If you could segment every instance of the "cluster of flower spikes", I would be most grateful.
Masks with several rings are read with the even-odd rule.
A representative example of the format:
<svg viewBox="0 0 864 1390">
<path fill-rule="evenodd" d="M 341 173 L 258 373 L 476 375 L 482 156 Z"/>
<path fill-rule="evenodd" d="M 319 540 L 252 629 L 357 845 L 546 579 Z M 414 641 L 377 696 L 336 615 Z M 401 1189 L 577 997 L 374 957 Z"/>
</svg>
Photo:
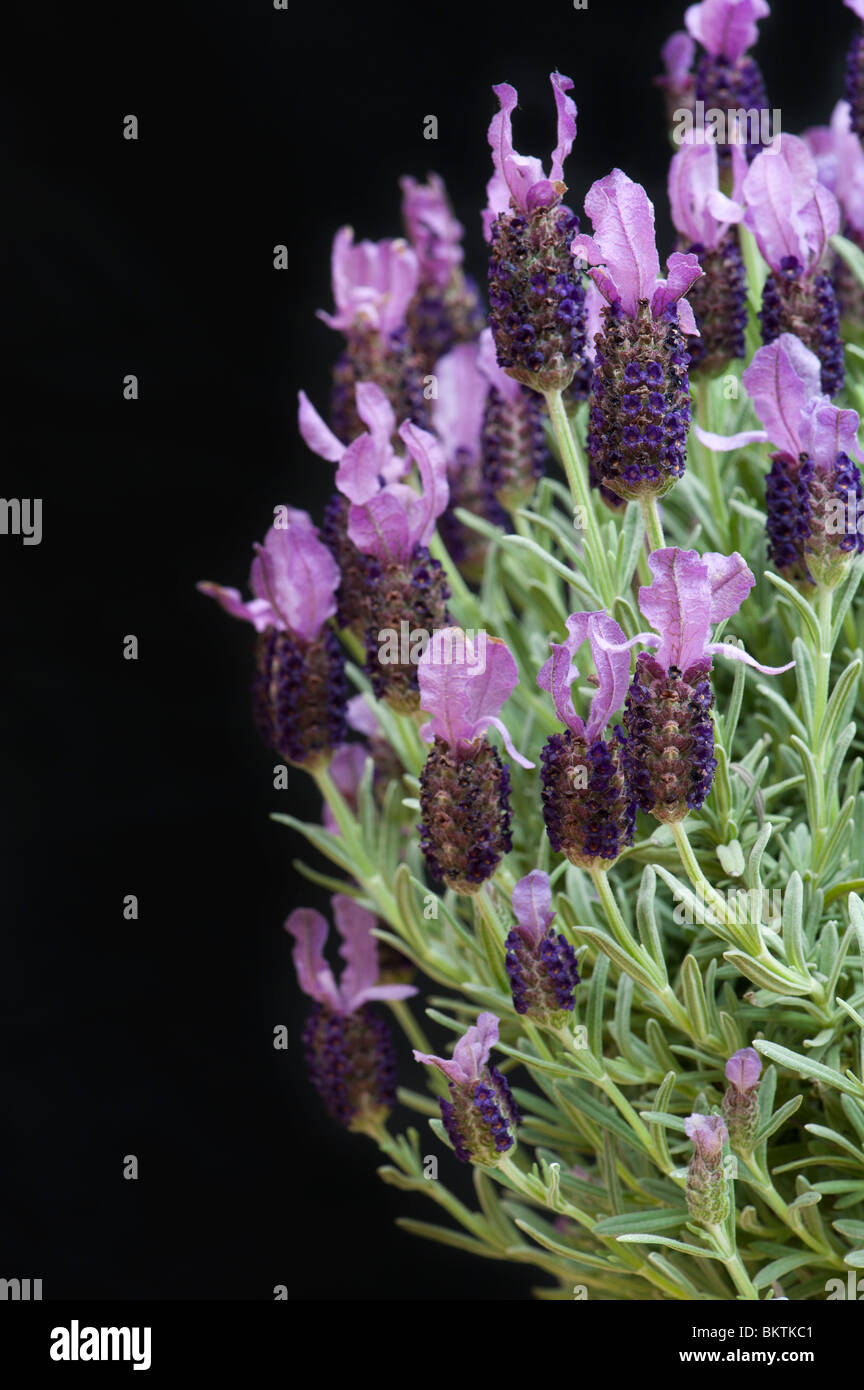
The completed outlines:
<svg viewBox="0 0 864 1390">
<path fill-rule="evenodd" d="M 629 661 L 624 634 L 617 623 L 602 612 L 572 614 L 567 620 L 568 639 L 562 644 L 551 643 L 552 655 L 538 674 L 538 686 L 552 694 L 557 716 L 566 728 L 550 736 L 541 753 L 541 779 L 544 822 L 552 849 L 583 868 L 608 867 L 633 840 L 636 804 L 626 773 L 625 736 L 618 725 L 607 740 L 603 733 L 613 712 L 621 707 L 629 681 Z M 574 710 L 570 686 L 579 674 L 573 658 L 586 639 L 590 643 L 598 680 L 587 724 Z"/>
<path fill-rule="evenodd" d="M 685 23 L 690 34 L 704 48 L 695 71 L 695 100 L 704 103 L 704 109 L 729 112 L 767 110 L 767 98 L 763 77 L 757 61 L 746 51 L 757 41 L 757 21 L 769 15 L 769 7 L 765 0 L 703 0 L 686 10 Z M 733 146 L 721 141 L 717 148 L 722 161 L 729 161 Z M 753 159 L 760 145 L 753 143 L 746 146 L 747 157 Z"/>
<path fill-rule="evenodd" d="M 418 664 L 420 707 L 433 717 L 419 730 L 424 741 L 432 745 L 420 776 L 420 843 L 431 877 L 462 894 L 474 894 L 494 872 L 504 855 L 512 849 L 509 769 L 484 734 L 491 725 L 501 730 L 509 754 L 526 769 L 534 766 L 516 751 L 498 713 L 519 680 L 516 664 L 505 644 L 480 632 L 472 637 L 455 627 L 434 633 Z"/>
<path fill-rule="evenodd" d="M 312 769 L 329 760 L 332 749 L 344 739 L 347 690 L 341 646 L 327 620 L 335 614 L 339 572 L 335 562 L 305 512 L 278 506 L 275 523 L 256 552 L 249 579 L 254 599 L 245 602 L 237 590 L 207 582 L 197 585 L 201 592 L 216 599 L 230 615 L 252 623 L 259 635 L 253 694 L 253 711 L 261 736 L 286 762 Z"/>
<path fill-rule="evenodd" d="M 670 163 L 668 190 L 672 219 L 678 233 L 677 250 L 695 255 L 704 274 L 692 286 L 688 295 L 699 333 L 686 338 L 690 359 L 690 375 L 715 376 L 732 360 L 745 357 L 745 332 L 747 321 L 746 274 L 735 225 L 745 214 L 739 197 L 747 165 L 740 146 L 733 146 L 730 155 L 733 180 L 731 197 L 722 193 L 716 145 L 692 142 L 683 144 Z"/>
<path fill-rule="evenodd" d="M 571 149 L 576 132 L 576 107 L 567 94 L 573 83 L 557 72 L 551 78 L 558 119 L 558 141 L 552 157 L 550 177 L 546 178 L 539 159 L 519 156 L 513 148 L 511 121 L 518 94 L 508 83 L 494 87 L 501 108 L 490 123 L 489 136 L 495 170 L 487 188 L 488 206 L 484 214 L 484 230 L 490 245 L 489 278 L 490 321 L 499 366 L 521 384 L 539 392 L 565 391 L 578 375 L 587 383 L 585 296 L 581 273 L 573 260 L 569 245 L 578 229 L 578 217 L 560 201 L 566 189 L 562 179 L 564 161 Z"/>
<path fill-rule="evenodd" d="M 462 271 L 464 230 L 453 214 L 443 181 L 435 174 L 430 174 L 425 185 L 408 176 L 400 180 L 403 197 L 402 210 L 406 233 L 418 259 L 418 284 L 407 311 L 406 320 L 410 340 L 424 375 L 434 372 L 437 362 L 459 344 L 473 341 L 481 332 L 485 322 L 476 287 Z"/>
<path fill-rule="evenodd" d="M 771 561 L 784 578 L 809 588 L 814 582 L 833 588 L 842 579 L 852 558 L 864 550 L 864 539 L 857 527 L 863 488 L 860 471 L 852 456 L 863 459 L 857 441 L 858 415 L 854 410 L 836 408 L 820 390 L 820 379 L 824 379 L 818 358 L 795 335 L 783 334 L 774 342 L 759 349 L 741 378 L 765 429 L 728 437 L 700 434 L 714 448 L 733 449 L 755 442 L 770 442 L 777 447 L 766 481 L 766 527 Z"/>
<path fill-rule="evenodd" d="M 403 1000 L 418 993 L 413 986 L 401 983 L 380 983 L 373 915 L 351 898 L 336 894 L 332 899 L 333 914 L 343 943 L 339 951 L 345 963 L 338 985 L 322 952 L 329 932 L 326 920 L 313 909 L 296 908 L 285 922 L 285 929 L 295 938 L 293 957 L 300 988 L 315 1002 L 303 1031 L 303 1041 L 309 1075 L 331 1116 L 349 1129 L 361 1130 L 381 1124 L 396 1102 L 396 1057 L 389 1025 L 369 1007 L 373 1000 Z"/>
<path fill-rule="evenodd" d="M 481 1013 L 476 1022 L 456 1044 L 452 1059 L 446 1059 L 414 1050 L 414 1057 L 419 1062 L 437 1067 L 447 1078 L 450 1099 L 438 1098 L 442 1122 L 458 1161 L 494 1167 L 515 1145 L 515 1129 L 522 1120 L 505 1076 L 489 1060 L 490 1049 L 498 1039 L 499 1020 L 492 1013 Z"/>
<path fill-rule="evenodd" d="M 517 922 L 506 938 L 505 964 L 516 1012 L 553 1027 L 562 1025 L 574 1008 L 574 990 L 580 979 L 575 951 L 562 933 L 556 933 L 552 925 L 555 914 L 551 906 L 551 891 L 549 875 L 539 870 L 533 870 L 515 885 L 512 896 L 512 905 Z"/>
<path fill-rule="evenodd" d="M 709 641 L 712 625 L 734 615 L 756 581 L 739 553 L 729 556 L 668 548 L 655 551 L 647 558 L 654 580 L 639 590 L 640 609 L 656 631 L 638 634 L 626 644 L 650 643 L 658 648 L 654 654 L 639 654 L 625 703 L 624 725 L 627 737 L 624 747 L 624 768 L 640 809 L 667 823 L 677 822 L 702 805 L 711 788 L 715 769 L 713 725 L 710 716 L 713 700 L 710 678 L 712 656 L 719 654 L 751 665 L 766 674 L 777 674 L 790 668 L 769 668 L 757 662 L 739 647 Z"/>
<path fill-rule="evenodd" d="M 437 520 L 448 504 L 447 468 L 439 440 L 405 420 L 397 432 L 417 466 L 422 489 L 419 493 L 402 480 L 409 463 L 393 451 L 391 440 L 396 425 L 391 406 L 375 383 L 360 383 L 356 388 L 358 408 L 369 429 L 344 448 L 301 393 L 300 427 L 308 446 L 337 464 L 336 482 L 343 505 L 344 535 L 332 524 L 329 535 L 335 556 L 342 560 L 346 547 L 351 546 L 342 583 L 358 582 L 351 612 L 365 646 L 366 666 L 376 696 L 402 712 L 413 712 L 420 704 L 416 662 L 401 647 L 401 633 L 432 632 L 446 625 L 448 590 L 440 563 L 430 556 L 428 548 Z M 396 634 L 397 659 L 382 642 L 381 632 Z M 350 556 L 355 550 L 360 558 L 355 562 Z M 343 605 L 342 618 L 350 616 Z M 331 524 L 337 514 L 331 508 Z"/>
<path fill-rule="evenodd" d="M 588 271 L 606 304 L 601 316 L 602 329 L 595 337 L 594 369 L 591 383 L 587 445 L 594 480 L 622 499 L 664 495 L 685 470 L 690 404 L 686 335 L 699 333 L 688 301 L 683 297 L 702 273 L 695 255 L 674 252 L 668 259 L 669 280 L 660 279 L 654 228 L 654 209 L 643 188 L 618 169 L 592 186 L 585 199 L 585 210 L 592 219 L 595 237 L 577 236 L 570 249 L 592 269 Z"/>
<path fill-rule="evenodd" d="M 816 163 L 804 139 L 784 134 L 780 144 L 762 152 L 752 163 L 741 186 L 746 207 L 745 223 L 754 235 L 771 272 L 765 281 L 759 318 L 764 343 L 772 343 L 783 333 L 793 334 L 815 353 L 821 364 L 822 391 L 832 397 L 842 389 L 844 378 L 843 345 L 840 337 L 838 308 L 832 278 L 823 268 L 829 238 L 839 230 L 840 215 L 836 197 L 819 181 Z M 778 203 L 787 208 L 788 216 L 777 216 Z"/>
<path fill-rule="evenodd" d="M 408 310 L 417 288 L 419 273 L 418 258 L 408 243 L 400 239 L 353 244 L 353 229 L 344 226 L 335 236 L 332 254 L 332 277 L 336 314 L 319 311 L 319 316 L 331 327 L 345 334 L 346 346 L 334 366 L 330 421 L 337 438 L 347 445 L 364 429 L 356 408 L 356 387 L 359 382 L 375 382 L 383 391 L 399 419 L 408 419 L 422 427 L 428 426 L 428 404 L 424 396 L 422 363 L 412 344 L 407 323 Z"/>
<path fill-rule="evenodd" d="M 853 129 L 860 138 L 864 139 L 864 27 L 859 27 L 854 36 L 848 52 L 845 77 L 845 93 L 852 115 Z M 859 20 L 864 21 L 864 0 L 843 0 L 845 4 L 855 13 Z"/>
</svg>

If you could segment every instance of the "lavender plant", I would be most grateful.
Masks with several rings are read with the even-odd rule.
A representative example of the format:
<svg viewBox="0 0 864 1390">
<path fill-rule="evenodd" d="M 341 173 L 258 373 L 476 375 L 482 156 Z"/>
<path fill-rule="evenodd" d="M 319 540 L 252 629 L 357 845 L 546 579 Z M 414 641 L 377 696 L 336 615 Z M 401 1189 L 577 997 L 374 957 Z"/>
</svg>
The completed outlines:
<svg viewBox="0 0 864 1390">
<path fill-rule="evenodd" d="M 336 466 L 335 494 L 319 533 L 307 515 L 281 507 L 251 570 L 252 601 L 212 584 L 200 587 L 260 633 L 254 705 L 265 741 L 318 784 L 324 823 L 273 817 L 316 852 L 301 874 L 331 892 L 347 965 L 338 986 L 324 956 L 327 922 L 301 906 L 288 919 L 300 986 L 314 1003 L 304 1034 L 311 1078 L 334 1121 L 374 1140 L 383 1155 L 382 1180 L 437 1205 L 441 1221 L 401 1220 L 406 1230 L 476 1256 L 530 1265 L 544 1276 L 538 1298 L 701 1300 L 819 1299 L 864 1263 L 864 894 L 862 500 L 858 414 L 864 395 L 861 255 L 855 94 L 828 130 L 771 146 L 685 144 L 672 158 L 669 191 L 679 240 L 661 280 L 652 206 L 644 188 L 617 169 L 584 194 L 592 237 L 565 203 L 564 165 L 577 132 L 571 81 L 551 75 L 559 129 L 550 172 L 513 148 L 514 88 L 502 83 L 488 133 L 494 164 L 483 221 L 490 252 L 488 329 L 462 271 L 461 233 L 439 178 L 402 180 L 409 245 L 335 237 L 333 326 L 345 334 L 328 425 L 301 393 L 300 431 L 313 452 Z M 688 11 L 688 30 L 705 50 L 693 77 L 694 42 L 680 33 L 666 47 L 666 99 L 765 105 L 752 46 L 764 0 L 707 0 Z M 407 1035 L 416 1059 L 397 1079 L 390 1027 L 375 1001 Z M 457 1164 L 472 1167 L 476 1206 L 450 1190 Z M 832 280 L 842 264 L 845 371 Z M 841 236 L 833 185 L 856 238 Z"/>
</svg>

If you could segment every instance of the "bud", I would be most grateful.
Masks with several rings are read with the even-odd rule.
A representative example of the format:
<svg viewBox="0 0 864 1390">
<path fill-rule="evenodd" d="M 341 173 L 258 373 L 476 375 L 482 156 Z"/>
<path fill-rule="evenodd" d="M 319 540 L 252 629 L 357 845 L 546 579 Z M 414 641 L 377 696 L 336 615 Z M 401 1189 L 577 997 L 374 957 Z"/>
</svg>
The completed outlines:
<svg viewBox="0 0 864 1390">
<path fill-rule="evenodd" d="M 841 581 L 853 556 L 864 551 L 864 539 L 857 528 L 862 492 L 860 469 L 845 452 L 839 452 L 831 463 L 815 459 L 804 453 L 795 458 L 785 453 L 774 454 L 766 482 L 766 526 L 771 561 L 781 575 L 790 581 L 809 586 L 815 582 L 832 588 Z"/>
<path fill-rule="evenodd" d="M 544 821 L 552 850 L 565 853 L 571 863 L 587 869 L 594 867 L 608 868 L 624 847 L 632 843 L 635 824 L 636 802 L 626 779 L 624 755 L 626 741 L 620 726 L 616 725 L 610 738 L 598 738 L 590 743 L 569 729 L 549 737 L 541 755 L 541 778 Z"/>
<path fill-rule="evenodd" d="M 625 765 L 640 809 L 669 824 L 685 819 L 688 810 L 700 808 L 711 789 L 716 763 L 713 753 L 714 733 L 710 713 L 714 700 L 709 679 L 711 660 L 698 661 L 684 672 L 674 665 L 665 670 L 648 652 L 639 655 L 627 697 L 624 718 L 628 737 L 625 747 Z"/>
<path fill-rule="evenodd" d="M 481 1013 L 477 1021 L 456 1044 L 452 1060 L 414 1051 L 415 1060 L 437 1067 L 448 1078 L 450 1101 L 439 1098 L 442 1121 L 457 1158 L 463 1162 L 472 1162 L 484 1166 L 494 1166 L 515 1144 L 515 1128 L 522 1120 L 505 1077 L 488 1059 L 492 1045 L 498 1040 L 499 1020 L 492 1013 Z"/>
<path fill-rule="evenodd" d="M 686 340 L 690 358 L 690 375 L 710 377 L 722 371 L 730 360 L 746 357 L 745 332 L 747 321 L 747 293 L 746 274 L 737 234 L 733 228 L 714 250 L 708 250 L 699 242 L 688 245 L 682 238 L 679 249 L 696 254 L 704 274 L 690 289 L 689 298 L 700 336 L 688 336 Z"/>
<path fill-rule="evenodd" d="M 345 739 L 347 687 L 341 648 L 331 628 L 325 628 L 310 642 L 289 632 L 268 628 L 258 637 L 256 675 L 253 682 L 253 708 L 256 723 L 263 741 L 289 763 L 311 769 L 328 761 L 331 753 Z"/>
<path fill-rule="evenodd" d="M 840 336 L 838 305 L 832 280 L 827 273 L 807 274 L 797 258 L 789 256 L 783 258 L 778 270 L 768 276 L 763 289 L 762 304 L 759 316 L 764 344 L 770 344 L 785 333 L 794 335 L 817 356 L 821 365 L 821 381 L 823 393 L 833 397 L 842 389 L 844 380 L 843 344 Z"/>
<path fill-rule="evenodd" d="M 516 1011 L 542 1023 L 561 1027 L 574 1008 L 574 989 L 580 981 L 575 952 L 563 934 L 556 935 L 551 925 L 555 915 L 551 908 L 551 892 L 548 874 L 535 869 L 515 885 L 512 901 L 518 924 L 507 936 L 505 964 Z"/>
<path fill-rule="evenodd" d="M 758 1098 L 761 1058 L 754 1048 L 748 1047 L 735 1052 L 726 1064 L 725 1073 L 729 1085 L 723 1097 L 722 1110 L 732 1147 L 745 1154 L 752 1152 L 759 1123 L 759 1103 Z"/>
<path fill-rule="evenodd" d="M 685 1132 L 694 1144 L 694 1153 L 689 1163 L 685 1193 L 690 1218 L 707 1226 L 719 1225 L 726 1219 L 729 1209 L 729 1197 L 726 1175 L 723 1168 L 723 1147 L 729 1136 L 723 1120 L 717 1115 L 707 1116 L 694 1113 L 685 1120 Z"/>
</svg>

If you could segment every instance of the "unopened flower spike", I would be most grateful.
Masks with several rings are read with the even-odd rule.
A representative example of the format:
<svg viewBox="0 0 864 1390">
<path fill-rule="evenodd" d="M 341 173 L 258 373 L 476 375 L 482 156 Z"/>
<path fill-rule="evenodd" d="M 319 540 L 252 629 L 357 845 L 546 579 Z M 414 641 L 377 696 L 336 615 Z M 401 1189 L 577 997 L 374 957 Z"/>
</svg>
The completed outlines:
<svg viewBox="0 0 864 1390">
<path fill-rule="evenodd" d="M 516 663 L 505 643 L 481 633 L 469 634 L 456 627 L 435 633 L 418 664 L 421 709 L 433 717 L 420 730 L 421 738 L 432 746 L 420 777 L 420 842 L 430 874 L 459 893 L 476 893 L 511 847 L 510 770 L 484 735 L 491 726 L 500 731 L 509 755 L 525 769 L 535 766 L 516 751 L 499 711 L 519 681 Z"/>
<path fill-rule="evenodd" d="M 583 868 L 607 868 L 633 840 L 636 804 L 626 776 L 624 732 L 616 725 L 608 739 L 604 732 L 612 714 L 623 705 L 628 688 L 630 663 L 622 629 L 602 611 L 574 613 L 567 620 L 568 638 L 564 644 L 551 644 L 553 654 L 538 673 L 538 686 L 552 694 L 556 712 L 566 729 L 549 737 L 541 755 L 541 778 L 544 822 L 552 849 Z M 598 681 L 587 722 L 574 710 L 571 688 L 579 673 L 574 662 L 575 653 L 587 639 L 590 644 Z"/>
<path fill-rule="evenodd" d="M 731 449 L 767 440 L 777 447 L 766 482 L 766 525 L 771 563 L 783 577 L 806 588 L 818 583 L 832 588 L 841 581 L 852 558 L 864 550 L 861 472 L 854 459 L 864 460 L 857 438 L 859 419 L 856 410 L 836 408 L 820 390 L 820 365 L 816 356 L 795 336 L 783 333 L 774 343 L 759 349 L 741 379 L 765 428 L 728 437 L 696 432 L 712 448 Z"/>
<path fill-rule="evenodd" d="M 382 388 L 399 419 L 410 419 L 422 426 L 428 423 L 421 365 L 410 344 L 407 325 L 408 310 L 418 286 L 419 268 L 414 250 L 402 239 L 354 243 L 352 228 L 343 226 L 335 236 L 332 253 L 332 282 L 336 313 L 317 312 L 329 326 L 345 334 L 346 345 L 334 368 L 331 420 L 336 436 L 347 445 L 364 428 L 355 408 L 355 386 L 360 381 L 373 381 Z"/>
<path fill-rule="evenodd" d="M 488 386 L 481 435 L 482 476 L 487 495 L 510 513 L 528 503 L 545 471 L 548 455 L 545 431 L 543 400 L 537 393 L 524 387 L 498 365 L 492 332 L 487 328 L 479 339 L 477 365 Z"/>
<path fill-rule="evenodd" d="M 845 95 L 850 107 L 853 129 L 861 139 L 864 139 L 864 0 L 844 0 L 844 4 L 853 11 L 862 24 L 856 32 L 848 53 L 845 78 Z"/>
<path fill-rule="evenodd" d="M 262 545 L 257 545 L 249 582 L 254 598 L 244 602 L 239 591 L 208 582 L 198 584 L 199 591 L 215 599 L 232 616 L 252 623 L 259 635 L 253 696 L 256 721 L 264 740 L 288 762 L 312 770 L 328 761 L 332 751 L 344 739 L 347 690 L 341 647 L 327 620 L 335 614 L 339 569 L 306 513 L 282 506 Z"/>
<path fill-rule="evenodd" d="M 391 440 L 396 428 L 395 415 L 384 391 L 373 382 L 358 382 L 355 388 L 356 414 L 365 430 L 349 447 L 341 443 L 322 419 L 303 391 L 299 392 L 299 428 L 304 441 L 311 450 L 330 462 L 340 464 L 346 455 L 353 459 L 360 455 L 368 472 L 387 482 L 399 481 L 408 470 L 409 461 L 394 451 Z M 341 579 L 337 595 L 337 621 L 340 627 L 347 628 L 362 638 L 367 628 L 367 579 L 368 561 L 348 537 L 349 500 L 337 489 L 327 504 L 322 524 L 322 538 L 339 566 Z"/>
<path fill-rule="evenodd" d="M 723 1163 L 723 1149 L 729 1138 L 725 1123 L 720 1116 L 694 1113 L 684 1120 L 685 1131 L 695 1147 L 688 1169 L 685 1193 L 688 1210 L 691 1219 L 707 1226 L 721 1225 L 729 1213 L 729 1198 L 728 1183 Z"/>
<path fill-rule="evenodd" d="M 480 340 L 457 345 L 434 366 L 439 391 L 433 409 L 433 425 L 446 459 L 450 504 L 438 521 L 438 529 L 449 555 L 465 578 L 479 584 L 482 579 L 488 554 L 488 542 L 476 531 L 462 524 L 454 515 L 455 508 L 461 508 L 509 530 L 509 519 L 494 497 L 483 475 L 483 433 L 490 387 L 480 363 Z"/>
<path fill-rule="evenodd" d="M 593 222 L 595 237 L 576 236 L 571 251 L 592 267 L 589 273 L 606 302 L 602 329 L 595 339 L 595 358 L 591 386 L 587 443 L 589 459 L 598 482 L 624 499 L 664 495 L 684 472 L 690 409 L 688 369 L 689 357 L 685 336 L 699 333 L 686 294 L 702 273 L 696 255 L 675 252 L 667 259 L 668 279 L 662 281 L 655 238 L 653 206 L 643 188 L 617 169 L 591 187 L 584 205 Z"/>
<path fill-rule="evenodd" d="M 414 1057 L 419 1062 L 437 1067 L 447 1078 L 450 1100 L 439 1098 L 442 1122 L 458 1160 L 493 1167 L 516 1145 L 515 1131 L 521 1119 L 506 1078 L 489 1060 L 491 1049 L 498 1040 L 499 1018 L 485 1011 L 456 1043 L 452 1059 L 446 1059 L 414 1050 Z"/>
<path fill-rule="evenodd" d="M 721 111 L 728 114 L 743 111 L 767 112 L 767 98 L 761 69 L 747 51 L 755 44 L 758 36 L 757 22 L 771 13 L 765 0 L 703 0 L 700 4 L 690 5 L 685 14 L 685 23 L 690 35 L 705 49 L 697 65 L 695 80 L 695 99 L 704 104 L 703 111 Z M 759 135 L 746 149 L 749 159 L 757 153 L 762 129 L 760 118 Z M 720 139 L 717 149 L 724 161 L 730 153 L 731 143 Z"/>
<path fill-rule="evenodd" d="M 696 255 L 704 274 L 691 287 L 689 298 L 700 335 L 687 337 L 691 375 L 715 376 L 729 361 L 745 357 L 745 332 L 747 321 L 747 282 L 736 227 L 744 215 L 741 188 L 747 165 L 741 148 L 735 145 L 732 150 L 733 184 L 730 197 L 720 191 L 718 158 L 715 144 L 689 142 L 682 145 L 670 163 L 668 190 L 672 219 L 678 234 L 678 250 Z"/>
<path fill-rule="evenodd" d="M 736 1051 L 728 1060 L 725 1071 L 728 1086 L 723 1098 L 722 1110 L 732 1147 L 746 1155 L 752 1151 L 759 1126 L 759 1083 L 762 1061 L 754 1048 L 748 1047 Z"/>
<path fill-rule="evenodd" d="M 795 335 L 820 358 L 823 392 L 832 397 L 842 389 L 844 378 L 843 347 L 839 332 L 837 303 L 832 280 L 822 265 L 829 240 L 839 229 L 839 209 L 836 198 L 819 182 L 816 163 L 804 139 L 784 134 L 776 145 L 757 156 L 747 172 L 742 191 L 746 206 L 745 223 L 754 235 L 762 255 L 772 272 L 765 281 L 760 314 L 763 342 L 769 344 L 785 332 Z"/>
<path fill-rule="evenodd" d="M 513 87 L 506 83 L 493 87 L 501 107 L 488 128 L 495 171 L 487 187 L 488 206 L 483 215 L 484 233 L 490 244 L 489 282 L 490 320 L 499 365 L 518 382 L 539 392 L 564 391 L 585 366 L 585 314 L 583 281 L 570 253 L 570 241 L 579 224 L 576 215 L 560 201 L 567 189 L 563 181 L 563 163 L 570 152 L 576 133 L 576 106 L 568 94 L 574 83 L 567 77 L 555 72 L 550 78 L 557 110 L 557 142 L 548 179 L 539 158 L 520 156 L 513 147 L 511 120 L 519 96 Z"/>
<path fill-rule="evenodd" d="M 369 561 L 365 571 L 366 665 L 377 698 L 384 699 L 396 710 L 409 713 L 418 708 L 417 655 L 431 633 L 448 624 L 446 604 L 449 593 L 440 564 L 427 551 L 438 518 L 447 506 L 449 494 L 444 457 L 436 437 L 406 421 L 398 428 L 400 437 L 417 466 L 422 491 L 402 482 L 384 482 L 377 468 L 375 451 L 360 437 L 342 457 L 336 477 L 337 485 L 350 504 L 347 522 L 348 539 Z"/>
<path fill-rule="evenodd" d="M 667 121 L 671 130 L 681 118 L 681 113 L 693 110 L 695 99 L 695 77 L 692 70 L 697 46 L 692 36 L 684 31 L 677 31 L 668 38 L 661 51 L 664 68 L 664 73 L 654 78 L 654 84 L 664 92 Z"/>
<path fill-rule="evenodd" d="M 712 625 L 735 615 L 756 581 L 739 553 L 729 556 L 668 548 L 654 551 L 647 559 L 654 580 L 639 590 L 640 609 L 659 635 L 640 633 L 626 644 L 641 642 L 658 646 L 655 654 L 640 653 L 627 696 L 624 722 L 627 735 L 624 760 L 640 809 L 669 824 L 684 819 L 690 809 L 698 809 L 709 794 L 716 766 L 711 710 L 715 702 L 709 677 L 714 654 L 744 662 L 765 674 L 778 674 L 792 668 L 794 661 L 778 668 L 764 666 L 738 647 L 710 640 Z"/>
<path fill-rule="evenodd" d="M 815 161 L 819 180 L 836 198 L 841 211 L 843 236 L 864 251 L 864 151 L 860 137 L 854 129 L 851 110 L 848 101 L 836 103 L 830 126 L 812 128 L 805 132 L 804 138 Z M 864 321 L 864 287 L 844 258 L 838 253 L 834 258 L 832 273 L 840 318 L 851 320 L 859 330 Z"/>
<path fill-rule="evenodd" d="M 291 913 L 284 925 L 295 941 L 293 958 L 300 987 L 315 1003 L 302 1034 L 310 1078 L 332 1117 L 353 1131 L 378 1130 L 396 1101 L 396 1056 L 388 1024 L 369 1007 L 374 1000 L 405 1000 L 418 992 L 409 984 L 380 984 L 376 939 L 372 933 L 376 917 L 348 896 L 336 895 L 332 899 L 333 914 L 343 943 L 339 951 L 345 963 L 338 985 L 322 951 L 330 929 L 323 915 L 311 909 L 299 908 Z"/>
<path fill-rule="evenodd" d="M 462 271 L 464 227 L 454 217 L 443 180 L 436 174 L 430 173 L 425 184 L 407 175 L 400 180 L 403 219 L 407 236 L 416 254 L 418 263 L 418 285 L 407 311 L 407 323 L 410 340 L 424 375 L 435 371 L 435 363 L 457 344 L 471 342 L 483 327 L 483 318 L 476 287 Z"/>
<path fill-rule="evenodd" d="M 515 884 L 511 903 L 518 923 L 507 935 L 505 964 L 516 1011 L 539 1022 L 562 1027 L 574 1007 L 574 990 L 580 979 L 575 952 L 563 934 L 554 932 L 549 875 L 539 870 L 533 870 Z"/>
</svg>

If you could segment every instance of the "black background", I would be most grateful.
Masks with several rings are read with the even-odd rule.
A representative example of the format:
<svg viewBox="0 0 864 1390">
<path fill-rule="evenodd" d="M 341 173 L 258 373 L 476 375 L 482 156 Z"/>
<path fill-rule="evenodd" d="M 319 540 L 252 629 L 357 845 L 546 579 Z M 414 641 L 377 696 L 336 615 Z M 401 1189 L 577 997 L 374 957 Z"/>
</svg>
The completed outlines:
<svg viewBox="0 0 864 1390">
<path fill-rule="evenodd" d="M 267 818 L 274 809 L 317 818 L 317 800 L 302 772 L 292 772 L 288 792 L 272 790 L 273 757 L 257 744 L 247 709 L 253 635 L 195 592 L 199 578 L 244 587 L 252 549 L 281 501 L 321 514 L 333 473 L 295 435 L 296 390 L 302 385 L 323 410 L 338 339 L 313 313 L 330 307 L 329 243 L 341 223 L 370 238 L 399 233 L 399 174 L 442 173 L 467 231 L 468 268 L 482 281 L 485 269 L 479 214 L 491 168 L 485 130 L 496 106 L 490 84 L 508 80 L 520 90 L 516 148 L 547 158 L 556 138 L 549 75 L 556 67 L 574 78 L 580 133 L 566 170 L 572 206 L 615 163 L 646 185 L 657 205 L 661 252 L 670 249 L 664 182 L 669 155 L 660 96 L 651 84 L 664 38 L 682 23 L 684 4 L 592 0 L 584 12 L 561 0 L 532 5 L 452 3 L 270 4 L 124 5 L 105 10 L 41 2 L 11 7 L 2 188 L 10 243 L 3 496 L 43 497 L 42 545 L 0 535 L 2 611 L 2 804 L 0 1275 L 43 1278 L 45 1298 L 267 1299 L 284 1283 L 292 1299 L 523 1300 L 539 1277 L 420 1242 L 392 1226 L 399 1213 L 437 1220 L 433 1205 L 383 1186 L 375 1175 L 377 1150 L 328 1122 L 305 1076 L 297 1038 L 305 1011 L 281 923 L 294 905 L 327 903 L 290 868 L 305 843 Z M 841 91 L 844 54 L 856 21 L 836 0 L 822 7 L 779 0 L 756 49 L 785 131 L 827 121 Z M 448 1183 L 466 1177 L 430 1135 Z M 289 244 L 289 270 L 272 269 L 274 244 Z M 140 400 L 121 399 L 125 374 L 138 375 Z M 290 1051 L 273 1051 L 273 1027 L 288 1025 Z M 123 896 L 139 895 L 140 919 L 124 921 Z M 139 117 L 138 142 L 121 138 L 125 114 Z M 139 1181 L 123 1181 L 125 1154 L 138 1155 Z M 123 660 L 124 635 L 139 637 L 139 661 Z M 438 142 L 423 140 L 425 115 L 438 116 Z M 401 1079 L 419 1085 L 406 1051 Z"/>
</svg>

